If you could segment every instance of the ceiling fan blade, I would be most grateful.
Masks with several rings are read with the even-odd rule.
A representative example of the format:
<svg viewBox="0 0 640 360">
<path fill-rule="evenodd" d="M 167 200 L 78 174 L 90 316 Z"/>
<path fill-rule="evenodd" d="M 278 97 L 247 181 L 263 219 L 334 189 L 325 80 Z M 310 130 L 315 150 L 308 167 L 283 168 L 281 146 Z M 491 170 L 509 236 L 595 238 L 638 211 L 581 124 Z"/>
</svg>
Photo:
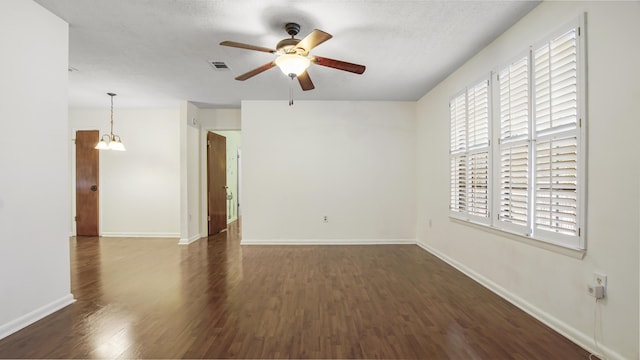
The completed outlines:
<svg viewBox="0 0 640 360">
<path fill-rule="evenodd" d="M 260 51 L 270 53 L 275 53 L 276 51 L 275 50 L 263 47 L 247 44 L 231 41 L 224 41 L 220 43 L 220 45 L 251 50 L 253 50 Z"/>
<path fill-rule="evenodd" d="M 276 66 L 275 61 L 271 61 L 273 62 L 268 63 L 250 71 L 235 78 L 236 80 L 243 81 L 248 79 L 265 71 L 275 66 Z"/>
<path fill-rule="evenodd" d="M 301 48 L 308 52 L 315 47 L 328 40 L 333 36 L 321 30 L 315 29 L 295 46 Z"/>
<path fill-rule="evenodd" d="M 312 63 L 319 65 L 333 68 L 354 73 L 359 74 L 365 73 L 366 66 L 347 62 L 331 59 L 318 56 L 314 56 L 312 59 Z"/>
<path fill-rule="evenodd" d="M 301 87 L 303 91 L 313 90 L 315 87 L 309 76 L 307 71 L 304 71 L 304 72 L 297 76 L 299 82 Z"/>
</svg>

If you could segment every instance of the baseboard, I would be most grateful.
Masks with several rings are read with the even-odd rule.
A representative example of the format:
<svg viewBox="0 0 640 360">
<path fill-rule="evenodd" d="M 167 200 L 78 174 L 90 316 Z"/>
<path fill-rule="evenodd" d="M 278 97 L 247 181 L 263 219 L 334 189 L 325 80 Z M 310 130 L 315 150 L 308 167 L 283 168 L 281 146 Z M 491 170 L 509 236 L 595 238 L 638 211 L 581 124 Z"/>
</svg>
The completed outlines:
<svg viewBox="0 0 640 360">
<path fill-rule="evenodd" d="M 416 239 L 242 239 L 240 244 L 243 245 L 380 245 L 397 244 L 395 245 L 404 244 L 416 244 Z"/>
<path fill-rule="evenodd" d="M 135 232 L 102 232 L 101 237 L 135 237 L 158 238 L 179 238 L 181 234 L 177 233 L 157 233 Z"/>
<path fill-rule="evenodd" d="M 47 316 L 75 302 L 75 300 L 72 294 L 69 294 L 61 298 L 50 303 L 5 324 L 0 326 L 0 340 L 22 329 Z"/>
<path fill-rule="evenodd" d="M 180 245 L 187 245 L 192 243 L 200 239 L 201 238 L 200 234 L 197 234 L 187 239 L 181 237 L 178 243 Z"/>
<path fill-rule="evenodd" d="M 562 321 L 530 303 L 524 299 L 514 294 L 482 275 L 424 243 L 416 242 L 416 244 L 428 252 L 439 258 L 504 299 L 548 326 L 579 346 L 592 353 L 604 355 L 608 360 L 624 360 L 623 356 L 609 348 L 606 347 L 601 344 L 597 347 L 590 335 L 581 332 Z"/>
</svg>

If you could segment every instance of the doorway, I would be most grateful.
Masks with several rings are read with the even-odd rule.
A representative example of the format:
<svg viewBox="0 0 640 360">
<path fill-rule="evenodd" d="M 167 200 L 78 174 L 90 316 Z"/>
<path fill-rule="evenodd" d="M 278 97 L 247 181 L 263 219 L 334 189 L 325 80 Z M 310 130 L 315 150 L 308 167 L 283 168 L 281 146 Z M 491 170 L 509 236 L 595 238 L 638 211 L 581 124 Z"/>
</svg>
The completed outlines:
<svg viewBox="0 0 640 360">
<path fill-rule="evenodd" d="M 75 155 L 76 159 L 75 163 L 76 197 L 76 214 L 75 219 L 77 236 L 99 236 L 99 181 L 99 151 L 94 148 L 99 139 L 99 130 L 80 130 L 76 132 L 75 149 Z"/>
</svg>

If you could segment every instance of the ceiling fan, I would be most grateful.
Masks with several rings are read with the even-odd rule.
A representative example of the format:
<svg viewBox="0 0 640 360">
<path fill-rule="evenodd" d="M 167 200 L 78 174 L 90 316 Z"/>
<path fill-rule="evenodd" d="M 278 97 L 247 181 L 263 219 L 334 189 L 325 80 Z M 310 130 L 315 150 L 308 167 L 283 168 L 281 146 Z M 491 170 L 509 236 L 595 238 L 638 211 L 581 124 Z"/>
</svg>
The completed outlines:
<svg viewBox="0 0 640 360">
<path fill-rule="evenodd" d="M 276 46 L 276 50 L 264 47 L 229 41 L 222 41 L 220 45 L 277 54 L 279 56 L 274 60 L 261 66 L 243 74 L 234 79 L 244 81 L 267 70 L 277 66 L 281 69 L 284 74 L 292 78 L 297 77 L 301 87 L 304 91 L 311 90 L 315 88 L 306 70 L 311 64 L 315 64 L 340 70 L 361 74 L 365 71 L 366 67 L 361 65 L 308 54 L 315 47 L 332 38 L 333 36 L 321 30 L 315 29 L 311 33 L 301 40 L 294 37 L 300 32 L 300 26 L 296 23 L 286 23 L 285 30 L 292 37 L 281 40 Z"/>
</svg>

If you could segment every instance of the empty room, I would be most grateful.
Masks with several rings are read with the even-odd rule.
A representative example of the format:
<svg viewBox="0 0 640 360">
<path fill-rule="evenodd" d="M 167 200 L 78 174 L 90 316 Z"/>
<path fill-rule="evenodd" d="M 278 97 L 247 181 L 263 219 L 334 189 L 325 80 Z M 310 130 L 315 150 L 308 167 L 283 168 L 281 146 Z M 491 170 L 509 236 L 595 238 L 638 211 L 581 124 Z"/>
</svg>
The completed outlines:
<svg viewBox="0 0 640 360">
<path fill-rule="evenodd" d="M 0 246 L 0 358 L 266 358 L 511 359 L 639 359 L 640 275 L 640 154 L 638 113 L 640 48 L 638 38 L 639 1 L 425 1 L 3 0 L 0 4 Z"/>
</svg>

